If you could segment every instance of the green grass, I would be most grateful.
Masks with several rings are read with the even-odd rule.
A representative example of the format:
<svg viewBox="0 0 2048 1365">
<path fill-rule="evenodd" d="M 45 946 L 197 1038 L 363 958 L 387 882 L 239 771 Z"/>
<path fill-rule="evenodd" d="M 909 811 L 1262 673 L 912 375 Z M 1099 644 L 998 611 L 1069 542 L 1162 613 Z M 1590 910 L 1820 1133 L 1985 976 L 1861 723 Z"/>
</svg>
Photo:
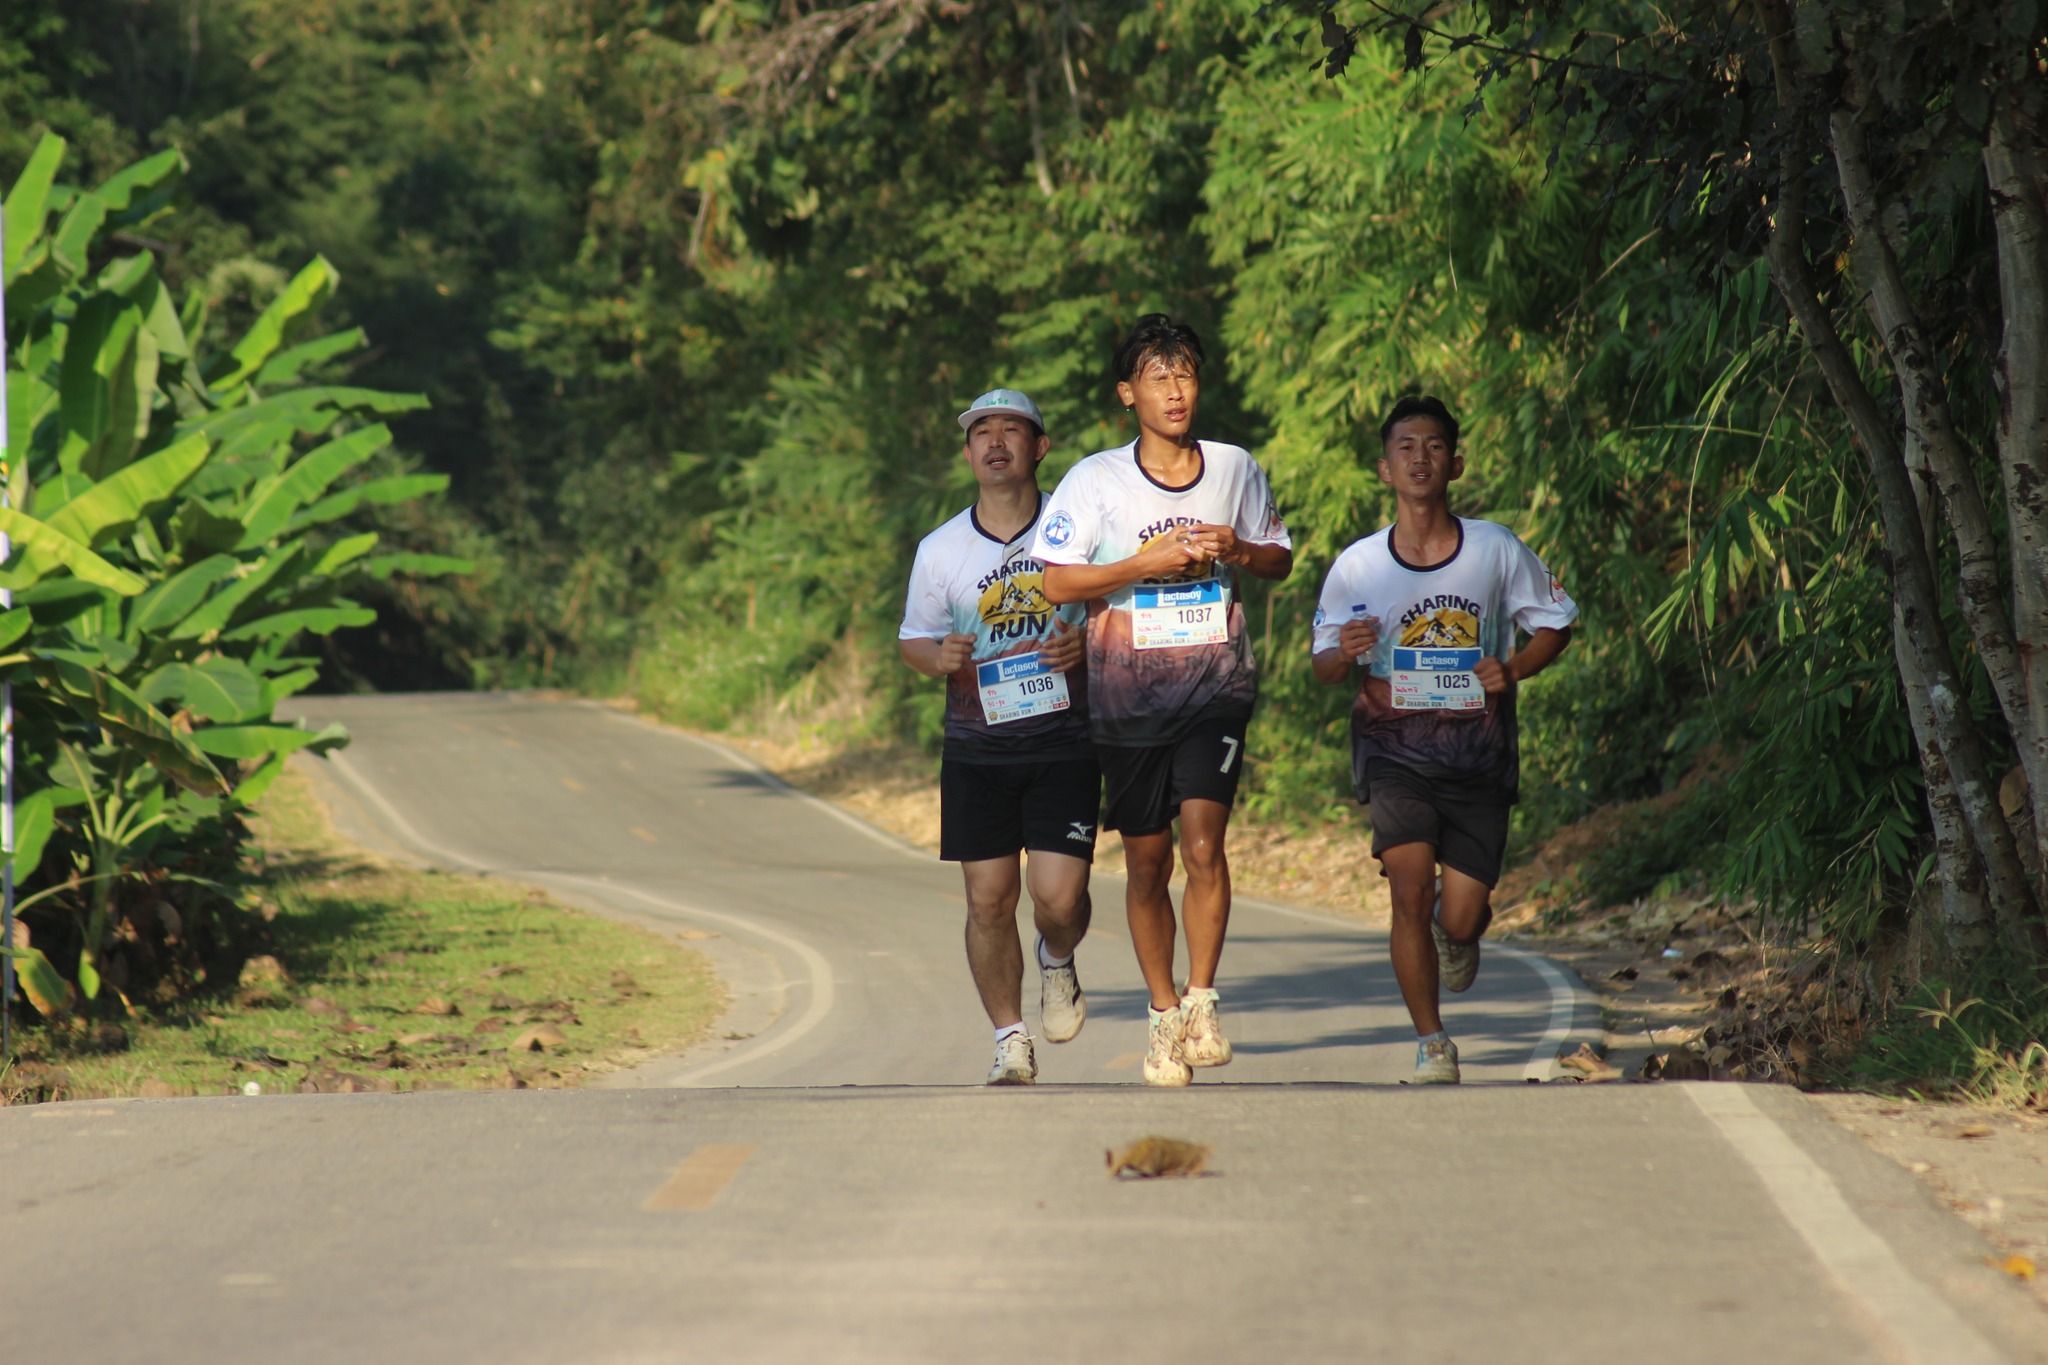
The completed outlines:
<svg viewBox="0 0 2048 1365">
<path fill-rule="evenodd" d="M 0 1078 L 0 1090 L 67 1097 L 241 1092 L 253 1080 L 266 1092 L 347 1089 L 399 1090 L 567 1085 L 680 1047 L 702 1035 L 723 1006 L 719 985 L 701 956 L 669 938 L 567 909 L 536 890 L 497 880 L 418 871 L 375 859 L 337 841 L 304 779 L 289 773 L 265 799 L 256 842 L 272 949 L 284 978 L 266 981 L 261 961 L 244 971 L 244 984 L 169 1009 L 140 1012 L 124 1024 L 126 1050 L 94 1051 L 86 1037 L 23 1030 L 20 1065 Z M 520 1034 L 545 1023 L 557 1027 L 567 1042 L 544 1051 L 509 1051 Z M 437 1000 L 455 1013 L 421 1013 Z"/>
<path fill-rule="evenodd" d="M 1922 986 L 1875 1031 L 1848 1067 L 1846 1080 L 1859 1088 L 1968 1102 L 1996 1108 L 2048 1113 L 2048 999 L 2048 992 L 2019 964 L 1996 953 L 1963 983 L 1963 992 L 1938 982 Z"/>
</svg>

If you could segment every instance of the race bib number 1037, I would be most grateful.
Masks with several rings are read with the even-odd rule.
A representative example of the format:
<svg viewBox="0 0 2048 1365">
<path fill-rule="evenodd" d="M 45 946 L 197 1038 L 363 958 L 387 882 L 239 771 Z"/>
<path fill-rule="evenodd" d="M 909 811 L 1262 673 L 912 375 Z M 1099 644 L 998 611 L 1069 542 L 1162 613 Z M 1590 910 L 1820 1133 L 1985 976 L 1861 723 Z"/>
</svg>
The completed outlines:
<svg viewBox="0 0 2048 1365">
<path fill-rule="evenodd" d="M 1133 589 L 1132 610 L 1133 647 L 1141 650 L 1157 648 L 1225 643 L 1228 638 L 1227 608 L 1221 582 L 1213 578 L 1187 584 L 1147 585 Z"/>
</svg>

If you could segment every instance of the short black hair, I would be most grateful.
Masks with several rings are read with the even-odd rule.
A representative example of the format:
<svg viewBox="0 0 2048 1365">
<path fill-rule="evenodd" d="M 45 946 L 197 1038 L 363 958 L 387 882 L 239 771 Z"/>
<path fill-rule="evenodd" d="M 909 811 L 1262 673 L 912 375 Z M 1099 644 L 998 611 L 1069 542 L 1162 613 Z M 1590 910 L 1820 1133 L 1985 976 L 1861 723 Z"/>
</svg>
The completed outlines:
<svg viewBox="0 0 2048 1365">
<path fill-rule="evenodd" d="M 1402 421 L 1417 417 L 1431 417 L 1442 426 L 1450 451 L 1455 452 L 1459 444 L 1460 424 L 1441 400 L 1432 395 L 1411 394 L 1402 397 L 1394 405 L 1381 425 L 1379 431 L 1383 445 L 1388 441 L 1395 426 Z"/>
<path fill-rule="evenodd" d="M 1156 359 L 1170 363 L 1185 360 L 1198 374 L 1205 357 L 1201 341 L 1194 329 L 1184 323 L 1177 323 L 1164 313 L 1151 313 L 1140 317 L 1117 347 L 1113 363 L 1116 379 L 1120 382 L 1130 382 L 1146 362 Z"/>
</svg>

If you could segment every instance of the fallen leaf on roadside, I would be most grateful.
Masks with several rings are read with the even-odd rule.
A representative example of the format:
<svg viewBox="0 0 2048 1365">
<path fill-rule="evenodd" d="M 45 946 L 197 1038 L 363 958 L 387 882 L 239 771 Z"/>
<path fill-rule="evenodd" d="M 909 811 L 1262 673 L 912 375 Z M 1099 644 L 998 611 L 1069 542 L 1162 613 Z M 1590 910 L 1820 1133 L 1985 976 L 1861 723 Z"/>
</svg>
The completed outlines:
<svg viewBox="0 0 2048 1365">
<path fill-rule="evenodd" d="M 510 1046 L 511 1052 L 536 1051 L 565 1046 L 569 1040 L 561 1029 L 551 1024 L 543 1023 L 528 1029 L 517 1037 Z"/>
<path fill-rule="evenodd" d="M 2024 1255 L 2012 1254 L 2000 1262 L 1994 1262 L 1998 1269 L 2016 1278 L 2031 1282 L 2036 1277 L 2036 1263 Z"/>
<path fill-rule="evenodd" d="M 438 997 L 431 997 L 417 1005 L 412 1012 L 418 1014 L 437 1016 L 455 1016 L 460 1014 L 460 1010 L 454 1003 Z"/>
<path fill-rule="evenodd" d="M 409 1047 L 433 1040 L 437 1035 L 430 1033 L 414 1033 L 401 1036 L 395 1040 L 397 1045 L 403 1047 Z"/>
<path fill-rule="evenodd" d="M 1594 1051 L 1590 1044 L 1582 1043 L 1576 1051 L 1558 1058 L 1559 1065 L 1585 1082 L 1592 1083 L 1612 1081 L 1622 1078 L 1622 1073 Z"/>
<path fill-rule="evenodd" d="M 144 1080 L 138 1088 L 138 1094 L 144 1098 L 168 1098 L 176 1096 L 179 1092 L 174 1086 L 160 1079 L 152 1077 Z"/>
<path fill-rule="evenodd" d="M 1971 1123 L 1949 1130 L 1947 1136 L 1962 1139 L 1980 1138 L 1992 1136 L 1996 1130 L 1990 1125 L 1983 1123 Z"/>
<path fill-rule="evenodd" d="M 508 964 L 487 969 L 480 974 L 484 979 L 490 979 L 512 975 L 521 974 L 526 970 L 522 965 Z"/>
</svg>

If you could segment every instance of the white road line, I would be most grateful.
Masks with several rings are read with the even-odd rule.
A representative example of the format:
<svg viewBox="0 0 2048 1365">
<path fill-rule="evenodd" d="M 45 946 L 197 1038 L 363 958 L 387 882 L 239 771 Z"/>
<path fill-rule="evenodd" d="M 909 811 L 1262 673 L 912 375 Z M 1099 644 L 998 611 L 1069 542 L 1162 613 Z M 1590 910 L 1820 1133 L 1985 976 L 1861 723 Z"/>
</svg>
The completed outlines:
<svg viewBox="0 0 2048 1365">
<path fill-rule="evenodd" d="M 1548 1081 L 1558 1072 L 1558 1052 L 1569 1037 L 1574 1025 L 1579 993 L 1564 974 L 1548 960 L 1518 948 L 1502 944 L 1491 944 L 1488 949 L 1490 955 L 1504 956 L 1517 961 L 1537 975 L 1550 990 L 1551 1010 L 1548 1026 L 1523 1069 L 1523 1080 Z"/>
<path fill-rule="evenodd" d="M 1685 1083 L 1680 1088 L 1756 1173 L 1780 1211 L 1843 1290 L 1871 1314 L 1913 1365 L 2003 1365 L 2006 1359 L 1948 1303 L 1911 1274 L 1888 1246 L 1851 1208 L 1831 1178 L 1751 1098 L 1741 1085 L 1722 1083 Z"/>
<path fill-rule="evenodd" d="M 1557 1074 L 1558 1050 L 1569 1037 L 1575 1023 L 1578 1003 L 1585 996 L 1556 965 L 1531 952 L 1504 944 L 1488 943 L 1486 952 L 1512 958 L 1533 972 L 1550 992 L 1550 1013 L 1547 1027 L 1522 1070 L 1523 1080 L 1547 1081 Z M 1341 918 L 1333 914 L 1241 896 L 1233 896 L 1233 906 L 1244 906 L 1285 916 L 1330 925 L 1339 925 L 1356 930 L 1363 928 L 1355 921 Z"/>
<path fill-rule="evenodd" d="M 689 732 L 670 728 L 592 701 L 586 704 L 617 720 L 707 749 L 739 767 L 771 789 L 799 800 L 883 846 L 925 862 L 931 860 L 932 854 L 811 793 L 798 788 L 744 754 L 714 740 Z"/>
<path fill-rule="evenodd" d="M 658 897 L 621 884 L 557 872 L 530 872 L 507 874 L 427 838 L 337 751 L 326 756 L 350 788 L 375 808 L 395 833 L 441 861 L 476 872 L 518 876 L 524 880 L 576 884 L 598 894 L 620 893 L 684 916 L 709 920 L 782 947 L 802 962 L 808 976 L 809 998 L 803 1015 L 794 1024 L 755 1047 L 736 1050 L 689 1072 L 676 1085 L 696 1085 L 706 1076 L 774 1054 L 811 1032 L 831 1010 L 836 993 L 832 969 L 823 955 L 802 940 L 740 916 L 716 912 Z"/>
<path fill-rule="evenodd" d="M 670 1086 L 694 1086 L 702 1083 L 704 1077 L 771 1056 L 796 1042 L 815 1029 L 832 1010 L 835 998 L 835 985 L 832 969 L 824 956 L 802 940 L 740 916 L 710 911 L 616 883 L 564 873 L 547 873 L 544 880 L 581 885 L 594 894 L 624 894 L 642 902 L 689 918 L 716 921 L 738 931 L 775 943 L 801 960 L 808 976 L 809 996 L 804 1012 L 793 1024 L 754 1047 L 739 1049 L 686 1072 Z"/>
</svg>

